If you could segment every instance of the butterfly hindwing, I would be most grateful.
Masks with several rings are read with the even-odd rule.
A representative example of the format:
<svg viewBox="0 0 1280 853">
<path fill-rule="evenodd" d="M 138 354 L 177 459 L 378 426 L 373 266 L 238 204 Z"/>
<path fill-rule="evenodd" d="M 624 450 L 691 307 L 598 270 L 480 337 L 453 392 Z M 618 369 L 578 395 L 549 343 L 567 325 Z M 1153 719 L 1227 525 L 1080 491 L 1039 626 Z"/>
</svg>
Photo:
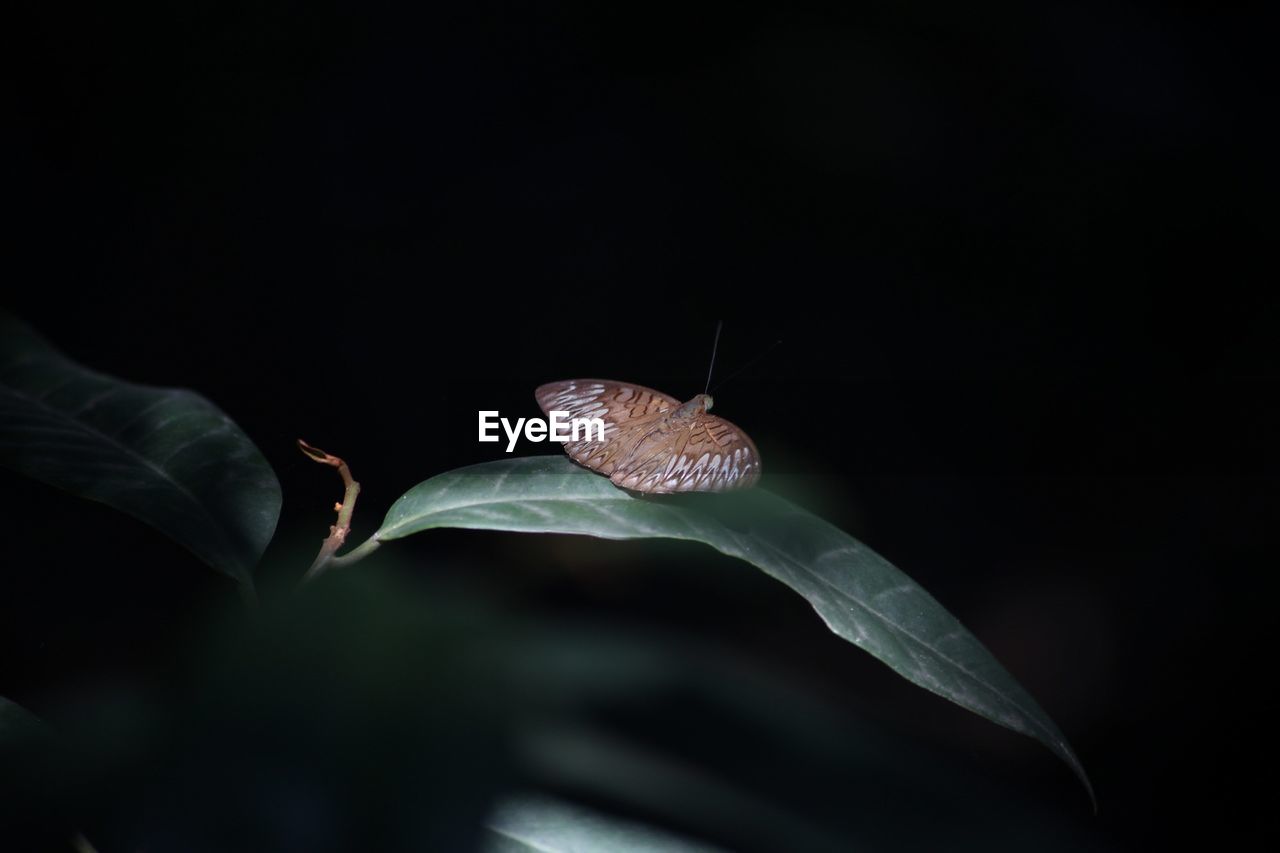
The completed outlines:
<svg viewBox="0 0 1280 853">
<path fill-rule="evenodd" d="M 753 443 L 741 430 L 725 419 L 702 412 L 691 423 L 679 425 L 667 435 L 650 437 L 630 459 L 613 472 L 611 479 L 617 486 L 644 492 L 665 493 L 696 491 L 720 491 L 753 486 L 761 476 L 759 456 Z"/>
</svg>

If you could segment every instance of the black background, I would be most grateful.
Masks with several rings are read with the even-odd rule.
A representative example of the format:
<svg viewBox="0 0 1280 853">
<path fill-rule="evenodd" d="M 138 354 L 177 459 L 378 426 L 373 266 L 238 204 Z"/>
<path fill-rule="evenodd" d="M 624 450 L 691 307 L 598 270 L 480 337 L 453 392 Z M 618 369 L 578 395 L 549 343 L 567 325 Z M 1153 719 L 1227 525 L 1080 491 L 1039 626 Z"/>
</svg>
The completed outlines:
<svg viewBox="0 0 1280 853">
<path fill-rule="evenodd" d="M 1065 769 L 1044 750 L 920 691 L 827 634 L 802 600 L 752 571 L 690 548 L 651 567 L 643 547 L 444 532 L 399 545 L 425 562 L 484 564 L 468 582 L 535 612 L 668 627 L 734 648 L 904 735 L 976 763 L 1076 825 L 1090 843 L 1152 848 L 1160 841 L 1269 835 L 1274 794 L 1269 682 L 1277 410 L 1274 280 L 1248 261 L 1262 235 L 1266 179 L 1261 26 L 1245 7 L 1108 4 L 963 5 L 909 1 L 842 8 L 583 4 L 479 4 L 393 14 L 314 3 L 193 4 L 71 13 L 46 6 L 25 23 L 8 205 L 16 215 L 6 291 L 14 308 L 78 361 L 133 381 L 196 388 L 231 414 L 262 448 L 284 484 L 284 516 L 264 572 L 301 574 L 294 544 L 322 538 L 338 481 L 293 449 L 298 436 L 346 457 L 364 486 L 354 534 L 363 539 L 397 495 L 434 472 L 505 455 L 475 440 L 476 410 L 534 416 L 533 387 L 554 379 L 599 375 L 643 383 L 685 399 L 702 390 L 716 319 L 726 319 L 717 366 L 717 411 L 750 432 L 764 456 L 765 486 L 790 495 L 874 547 L 922 583 L 984 641 L 1061 724 L 1093 778 L 1102 809 L 1095 818 Z M 60 685 L 113 672 L 164 681 L 182 664 L 167 648 L 228 586 L 211 572 L 172 569 L 183 554 L 136 523 L 4 474 L 9 570 L 4 577 L 0 691 L 35 708 Z M 80 570 L 97 534 L 138 559 L 136 578 Z"/>
</svg>

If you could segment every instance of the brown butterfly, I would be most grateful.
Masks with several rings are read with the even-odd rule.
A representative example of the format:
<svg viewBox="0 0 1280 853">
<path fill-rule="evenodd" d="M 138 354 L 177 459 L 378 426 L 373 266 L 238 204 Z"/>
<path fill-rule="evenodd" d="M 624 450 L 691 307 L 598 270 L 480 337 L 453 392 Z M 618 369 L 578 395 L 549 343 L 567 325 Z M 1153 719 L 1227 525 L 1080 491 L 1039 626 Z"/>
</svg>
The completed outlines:
<svg viewBox="0 0 1280 853">
<path fill-rule="evenodd" d="M 568 412 L 570 418 L 598 418 L 604 421 L 603 440 L 582 439 L 565 443 L 565 451 L 574 461 L 610 478 L 615 485 L 634 491 L 659 494 L 694 491 L 720 491 L 750 487 L 758 481 L 762 469 L 759 454 L 752 440 L 731 422 L 709 414 L 713 397 L 702 393 L 683 404 L 669 395 L 638 385 L 606 380 L 579 379 L 545 384 L 536 389 L 535 396 L 543 413 Z"/>
</svg>

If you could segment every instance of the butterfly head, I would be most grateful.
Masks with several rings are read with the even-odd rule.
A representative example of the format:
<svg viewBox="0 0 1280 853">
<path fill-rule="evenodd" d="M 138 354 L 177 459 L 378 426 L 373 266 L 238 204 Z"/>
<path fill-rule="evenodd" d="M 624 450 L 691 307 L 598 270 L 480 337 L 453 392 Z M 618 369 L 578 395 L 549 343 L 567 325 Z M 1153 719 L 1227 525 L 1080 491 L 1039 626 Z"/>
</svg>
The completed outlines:
<svg viewBox="0 0 1280 853">
<path fill-rule="evenodd" d="M 713 399 L 710 395 L 704 394 L 699 394 L 687 402 L 681 405 L 678 410 L 673 414 L 677 417 L 688 417 L 706 412 L 710 410 L 713 403 Z"/>
</svg>

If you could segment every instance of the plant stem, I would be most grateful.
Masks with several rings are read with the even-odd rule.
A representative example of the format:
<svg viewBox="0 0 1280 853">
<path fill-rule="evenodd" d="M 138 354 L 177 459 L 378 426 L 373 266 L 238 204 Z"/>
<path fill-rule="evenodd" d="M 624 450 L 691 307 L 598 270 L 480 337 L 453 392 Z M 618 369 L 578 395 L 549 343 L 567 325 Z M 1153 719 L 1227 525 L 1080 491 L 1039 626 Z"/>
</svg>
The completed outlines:
<svg viewBox="0 0 1280 853">
<path fill-rule="evenodd" d="M 354 480 L 345 461 L 308 444 L 299 438 L 298 444 L 303 453 L 314 461 L 337 468 L 343 480 L 345 489 L 343 501 L 336 505 L 337 523 L 330 526 L 330 534 L 324 541 L 315 560 L 302 579 L 305 584 L 331 566 L 354 561 L 353 557 L 358 553 L 363 556 L 377 547 L 376 540 L 370 540 L 340 560 L 334 556 L 346 541 L 360 488 L 360 484 Z"/>
<path fill-rule="evenodd" d="M 380 541 L 375 538 L 371 538 L 342 556 L 333 556 L 330 561 L 331 566 L 338 567 L 351 564 L 358 561 L 374 551 L 381 545 Z"/>
</svg>

